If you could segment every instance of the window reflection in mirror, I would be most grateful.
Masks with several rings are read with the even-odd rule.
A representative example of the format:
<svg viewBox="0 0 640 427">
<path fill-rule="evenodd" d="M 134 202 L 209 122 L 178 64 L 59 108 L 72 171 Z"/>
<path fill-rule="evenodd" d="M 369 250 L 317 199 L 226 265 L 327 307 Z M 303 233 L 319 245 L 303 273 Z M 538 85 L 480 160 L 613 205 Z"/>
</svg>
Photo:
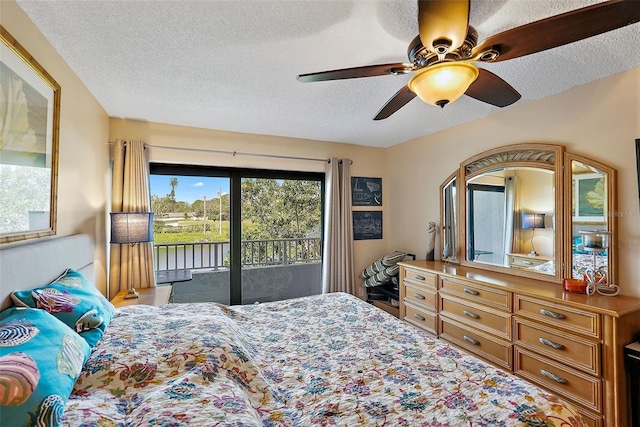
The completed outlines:
<svg viewBox="0 0 640 427">
<path fill-rule="evenodd" d="M 604 269 L 608 270 L 609 247 L 597 251 L 585 246 L 583 239 L 584 234 L 580 231 L 608 230 L 608 209 L 609 198 L 607 193 L 608 183 L 607 173 L 595 167 L 573 159 L 571 163 L 572 179 L 572 198 L 571 215 L 572 219 L 571 238 L 572 269 L 571 274 L 572 278 L 584 279 L 590 272 Z"/>
<path fill-rule="evenodd" d="M 441 214 L 442 232 L 442 260 L 454 262 L 457 261 L 457 200 L 456 188 L 457 182 L 456 175 L 449 178 L 441 188 L 442 198 L 442 210 Z"/>
<path fill-rule="evenodd" d="M 553 171 L 529 167 L 515 167 L 494 170 L 479 175 L 467 181 L 466 207 L 467 226 L 465 259 L 469 261 L 551 275 L 555 275 L 555 237 L 554 210 L 555 196 Z M 523 223 L 522 213 L 545 214 L 543 223 L 533 228 Z"/>
</svg>

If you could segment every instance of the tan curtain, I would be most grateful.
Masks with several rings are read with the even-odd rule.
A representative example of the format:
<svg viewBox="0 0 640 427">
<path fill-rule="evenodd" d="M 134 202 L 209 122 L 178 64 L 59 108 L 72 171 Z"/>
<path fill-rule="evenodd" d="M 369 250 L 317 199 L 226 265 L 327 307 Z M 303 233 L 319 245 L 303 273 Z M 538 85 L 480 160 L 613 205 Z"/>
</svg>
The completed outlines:
<svg viewBox="0 0 640 427">
<path fill-rule="evenodd" d="M 519 196 L 517 191 L 518 185 L 518 177 L 514 175 L 505 177 L 505 211 L 504 258 L 503 262 L 505 266 L 509 266 L 509 262 L 507 253 L 519 253 L 521 250 L 521 228 Z"/>
<path fill-rule="evenodd" d="M 323 272 L 322 276 L 323 292 L 344 292 L 357 295 L 354 279 L 353 252 L 353 231 L 351 213 L 351 175 L 350 170 L 351 160 L 331 158 L 326 167 L 325 204 L 325 225 L 323 259 Z"/>
<path fill-rule="evenodd" d="M 149 181 L 149 162 L 143 141 L 129 141 L 117 140 L 114 145 L 113 162 L 112 212 L 151 212 Z M 140 243 L 133 246 L 116 244 L 110 244 L 110 268 L 108 296 L 111 300 L 119 291 L 129 289 L 131 278 L 131 268 L 133 268 L 134 286 L 137 289 L 155 286 L 155 278 L 153 264 L 153 252 L 152 243 Z"/>
</svg>

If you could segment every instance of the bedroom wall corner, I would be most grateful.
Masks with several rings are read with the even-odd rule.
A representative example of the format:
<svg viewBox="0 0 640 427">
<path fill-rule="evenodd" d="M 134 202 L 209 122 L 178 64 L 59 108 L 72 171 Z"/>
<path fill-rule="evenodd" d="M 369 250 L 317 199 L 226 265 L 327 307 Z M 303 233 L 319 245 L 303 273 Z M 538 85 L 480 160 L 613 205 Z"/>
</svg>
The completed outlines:
<svg viewBox="0 0 640 427">
<path fill-rule="evenodd" d="M 60 130 L 57 202 L 57 236 L 63 236 L 81 233 L 86 233 L 94 236 L 95 252 L 96 286 L 103 294 L 106 289 L 106 203 L 107 197 L 105 181 L 108 175 L 108 156 L 109 118 L 107 114 L 76 74 L 75 74 L 14 0 L 1 0 L 0 5 L 0 23 L 47 71 L 61 86 Z"/>
</svg>

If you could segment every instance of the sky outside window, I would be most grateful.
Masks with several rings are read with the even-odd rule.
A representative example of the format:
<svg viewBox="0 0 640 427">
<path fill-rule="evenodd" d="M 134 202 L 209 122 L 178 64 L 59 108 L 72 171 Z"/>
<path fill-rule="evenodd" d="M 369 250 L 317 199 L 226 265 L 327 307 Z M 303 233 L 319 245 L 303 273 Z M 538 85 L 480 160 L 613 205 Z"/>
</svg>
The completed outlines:
<svg viewBox="0 0 640 427">
<path fill-rule="evenodd" d="M 177 178 L 178 184 L 175 188 L 175 200 L 190 203 L 190 204 L 197 200 L 203 200 L 205 196 L 209 200 L 217 198 L 220 190 L 223 195 L 229 193 L 229 178 L 220 178 L 170 175 L 150 175 L 150 182 L 151 194 L 160 197 L 168 195 L 171 191 L 170 179 Z"/>
</svg>

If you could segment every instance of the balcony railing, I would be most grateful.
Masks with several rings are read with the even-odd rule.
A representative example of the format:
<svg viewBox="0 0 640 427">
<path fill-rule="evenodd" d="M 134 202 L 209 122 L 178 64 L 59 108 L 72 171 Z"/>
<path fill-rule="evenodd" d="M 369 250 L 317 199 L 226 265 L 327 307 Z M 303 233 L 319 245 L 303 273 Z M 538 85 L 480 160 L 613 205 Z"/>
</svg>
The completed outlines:
<svg viewBox="0 0 640 427">
<path fill-rule="evenodd" d="M 321 262 L 321 255 L 322 247 L 320 238 L 290 238 L 282 239 L 246 240 L 241 242 L 241 258 L 243 267 L 254 267 Z M 220 270 L 229 268 L 230 254 L 230 242 L 209 242 L 162 244 L 154 244 L 155 270 L 198 269 L 209 269 Z"/>
</svg>

